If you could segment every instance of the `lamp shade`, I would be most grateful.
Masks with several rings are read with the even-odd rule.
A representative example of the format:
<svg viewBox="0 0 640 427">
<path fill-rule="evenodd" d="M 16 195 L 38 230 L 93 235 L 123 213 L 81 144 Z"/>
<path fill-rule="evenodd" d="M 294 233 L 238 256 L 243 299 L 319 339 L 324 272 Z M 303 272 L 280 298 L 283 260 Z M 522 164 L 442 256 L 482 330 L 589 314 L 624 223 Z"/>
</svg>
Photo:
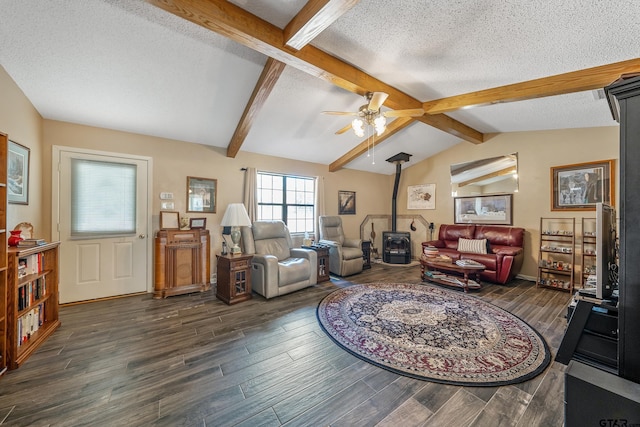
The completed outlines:
<svg viewBox="0 0 640 427">
<path fill-rule="evenodd" d="M 221 226 L 230 226 L 234 227 L 241 226 L 251 226 L 251 222 L 245 207 L 243 203 L 232 203 L 228 205 L 224 215 L 221 222 Z"/>
</svg>

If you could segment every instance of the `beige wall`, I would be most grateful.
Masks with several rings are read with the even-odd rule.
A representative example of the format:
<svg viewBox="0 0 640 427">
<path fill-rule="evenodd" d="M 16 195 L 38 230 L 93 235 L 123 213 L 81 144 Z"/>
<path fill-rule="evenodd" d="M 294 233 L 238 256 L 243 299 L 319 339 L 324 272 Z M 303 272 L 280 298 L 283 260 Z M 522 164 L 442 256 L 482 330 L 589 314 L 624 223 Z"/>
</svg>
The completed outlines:
<svg viewBox="0 0 640 427">
<path fill-rule="evenodd" d="M 356 191 L 356 215 L 342 216 L 344 226 L 350 236 L 359 237 L 361 222 L 368 213 L 390 213 L 389 201 L 379 198 L 380 188 L 387 188 L 390 195 L 392 183 L 387 176 L 356 171 L 344 170 L 334 173 L 328 173 L 328 166 L 242 152 L 235 158 L 227 158 L 223 149 L 171 140 L 44 119 L 43 126 L 44 142 L 43 163 L 43 175 L 51 177 L 51 152 L 54 145 L 146 156 L 153 157 L 153 182 L 152 191 L 154 232 L 158 227 L 158 213 L 160 209 L 160 192 L 172 192 L 174 196 L 175 210 L 186 216 L 202 216 L 207 218 L 207 228 L 211 231 L 213 252 L 219 252 L 222 241 L 219 224 L 229 203 L 242 202 L 243 196 L 244 167 L 253 167 L 263 171 L 324 177 L 326 214 L 337 215 L 338 203 L 338 190 Z M 187 176 L 217 179 L 217 214 L 186 214 L 186 180 Z M 51 206 L 51 180 L 44 180 L 45 206 Z"/>
<path fill-rule="evenodd" d="M 360 225 L 367 215 L 390 215 L 390 201 L 394 177 L 347 170 L 329 174 L 328 166 L 242 152 L 234 159 L 227 158 L 223 149 L 171 140 L 42 119 L 8 74 L 0 66 L 0 89 L 4 99 L 0 106 L 0 131 L 7 133 L 11 139 L 31 148 L 30 198 L 28 206 L 8 205 L 8 226 L 12 228 L 17 222 L 26 221 L 33 223 L 39 237 L 51 239 L 51 146 L 57 145 L 133 154 L 153 157 L 153 218 L 155 231 L 160 204 L 159 192 L 173 192 L 176 211 L 184 212 L 186 201 L 186 175 L 218 179 L 218 212 L 207 216 L 207 226 L 212 234 L 212 249 L 218 252 L 221 245 L 219 223 L 228 203 L 242 201 L 243 167 L 254 167 L 266 171 L 324 177 L 326 214 L 337 215 L 337 190 L 355 191 L 357 195 L 356 215 L 341 216 L 349 235 L 359 237 Z M 593 216 L 593 212 L 550 212 L 550 167 L 606 159 L 617 159 L 619 154 L 619 131 L 612 121 L 612 127 L 498 134 L 484 144 L 476 145 L 463 142 L 448 150 L 417 164 L 408 163 L 403 166 L 398 195 L 398 215 L 420 215 L 437 226 L 453 222 L 453 199 L 450 192 L 449 169 L 450 164 L 517 152 L 519 156 L 520 191 L 514 195 L 514 225 L 526 228 L 524 276 L 536 277 L 539 217 Z M 407 210 L 407 185 L 436 183 L 436 210 Z M 618 199 L 618 190 L 616 181 L 616 204 Z"/>
<path fill-rule="evenodd" d="M 478 145 L 463 143 L 415 165 L 407 166 L 402 175 L 401 189 L 411 185 L 436 183 L 436 210 L 406 210 L 407 191 L 399 191 L 398 206 L 398 213 L 420 213 L 428 220 L 436 223 L 436 231 L 440 223 L 453 223 L 453 199 L 451 192 L 449 166 L 452 164 L 518 152 L 519 192 L 513 195 L 513 225 L 526 228 L 525 247 L 525 260 L 521 274 L 530 277 L 536 277 L 539 238 L 540 217 L 576 217 L 576 226 L 579 230 L 582 217 L 595 217 L 595 212 L 559 212 L 550 210 L 550 167 L 609 159 L 616 159 L 616 205 L 618 200 L 618 186 L 619 128 L 612 119 L 612 127 L 528 132 L 519 132 L 500 134 L 494 136 L 484 144 Z"/>
<path fill-rule="evenodd" d="M 4 68 L 0 66 L 0 92 L 2 96 L 2 102 L 0 102 L 0 132 L 8 134 L 10 140 L 30 148 L 29 197 L 29 205 L 8 204 L 7 213 L 7 227 L 12 230 L 18 222 L 30 222 L 34 227 L 35 233 L 43 233 L 44 227 L 45 214 L 42 208 L 43 198 L 41 181 L 43 180 L 42 169 L 42 121 L 41 117 L 20 89 L 7 74 Z"/>
</svg>

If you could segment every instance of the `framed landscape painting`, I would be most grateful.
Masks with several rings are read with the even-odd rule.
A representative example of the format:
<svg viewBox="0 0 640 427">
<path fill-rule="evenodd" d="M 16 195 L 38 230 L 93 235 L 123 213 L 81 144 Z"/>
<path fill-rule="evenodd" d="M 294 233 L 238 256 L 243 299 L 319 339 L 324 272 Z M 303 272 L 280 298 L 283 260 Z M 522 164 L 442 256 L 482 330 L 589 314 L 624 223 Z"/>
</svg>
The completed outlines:
<svg viewBox="0 0 640 427">
<path fill-rule="evenodd" d="M 512 225 L 512 194 L 501 194 L 499 195 L 478 196 L 466 197 L 458 197 L 454 199 L 454 224 L 471 224 Z"/>
<path fill-rule="evenodd" d="M 558 211 L 565 210 L 572 211 L 593 211 L 598 202 L 614 205 L 615 183 L 614 177 L 615 167 L 615 159 L 591 162 L 563 166 L 551 167 L 551 211 Z"/>
<path fill-rule="evenodd" d="M 23 204 L 28 205 L 29 185 L 29 175 L 30 149 L 15 142 L 9 140 L 8 151 L 7 178 L 8 202 L 15 204 Z"/>
</svg>

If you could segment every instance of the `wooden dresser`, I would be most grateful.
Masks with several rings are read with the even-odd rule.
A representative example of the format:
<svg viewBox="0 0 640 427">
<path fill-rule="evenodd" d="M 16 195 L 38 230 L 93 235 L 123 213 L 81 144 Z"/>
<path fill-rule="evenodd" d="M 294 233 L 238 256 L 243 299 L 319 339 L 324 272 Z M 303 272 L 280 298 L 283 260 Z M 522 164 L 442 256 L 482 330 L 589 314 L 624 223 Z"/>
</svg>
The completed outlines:
<svg viewBox="0 0 640 427">
<path fill-rule="evenodd" d="M 162 298 L 189 293 L 206 291 L 210 289 L 210 252 L 209 231 L 205 229 L 195 229 L 191 230 L 160 230 L 155 239 L 155 283 L 154 298 Z"/>
</svg>

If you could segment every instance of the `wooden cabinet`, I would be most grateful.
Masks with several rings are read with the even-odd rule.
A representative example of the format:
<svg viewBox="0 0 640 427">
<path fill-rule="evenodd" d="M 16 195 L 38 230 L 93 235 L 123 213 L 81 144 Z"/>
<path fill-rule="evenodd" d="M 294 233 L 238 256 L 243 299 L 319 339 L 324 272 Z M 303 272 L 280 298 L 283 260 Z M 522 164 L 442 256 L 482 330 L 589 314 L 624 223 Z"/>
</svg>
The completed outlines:
<svg viewBox="0 0 640 427">
<path fill-rule="evenodd" d="M 210 252 L 209 231 L 205 229 L 195 229 L 191 230 L 160 230 L 155 239 L 155 283 L 154 298 L 159 298 L 196 292 L 203 292 L 210 289 Z"/>
<path fill-rule="evenodd" d="M 252 255 L 242 254 L 228 254 L 217 256 L 217 276 L 216 297 L 224 302 L 228 304 L 235 304 L 252 298 L 251 279 L 251 265 Z"/>
<path fill-rule="evenodd" d="M 318 269 L 317 278 L 317 283 L 321 283 L 330 280 L 329 259 L 329 246 L 321 244 L 314 244 L 310 246 L 302 246 L 302 248 L 307 249 L 311 249 L 315 251 L 317 255 L 317 265 Z"/>
<path fill-rule="evenodd" d="M 363 241 L 362 242 L 361 247 L 363 254 L 363 269 L 370 269 L 371 267 L 371 241 L 365 240 Z"/>
<path fill-rule="evenodd" d="M 7 332 L 8 328 L 7 323 L 7 230 L 6 223 L 7 201 L 7 166 L 8 138 L 6 134 L 0 133 L 0 376 L 6 371 L 8 365 L 7 358 Z"/>
<path fill-rule="evenodd" d="M 573 292 L 575 263 L 575 218 L 541 218 L 540 223 L 540 242 L 538 268 L 537 286 L 557 289 L 566 291 Z"/>
<path fill-rule="evenodd" d="M 229 254 L 225 255 L 218 255 L 218 282 L 216 286 L 216 297 L 220 300 L 228 304 L 233 304 L 251 299 L 251 261 L 254 255 L 238 254 Z"/>
<path fill-rule="evenodd" d="M 59 241 L 32 248 L 8 248 L 7 286 L 8 290 L 6 302 L 7 306 L 7 358 L 9 370 L 17 368 L 60 326 L 58 296 L 59 272 Z"/>
</svg>

